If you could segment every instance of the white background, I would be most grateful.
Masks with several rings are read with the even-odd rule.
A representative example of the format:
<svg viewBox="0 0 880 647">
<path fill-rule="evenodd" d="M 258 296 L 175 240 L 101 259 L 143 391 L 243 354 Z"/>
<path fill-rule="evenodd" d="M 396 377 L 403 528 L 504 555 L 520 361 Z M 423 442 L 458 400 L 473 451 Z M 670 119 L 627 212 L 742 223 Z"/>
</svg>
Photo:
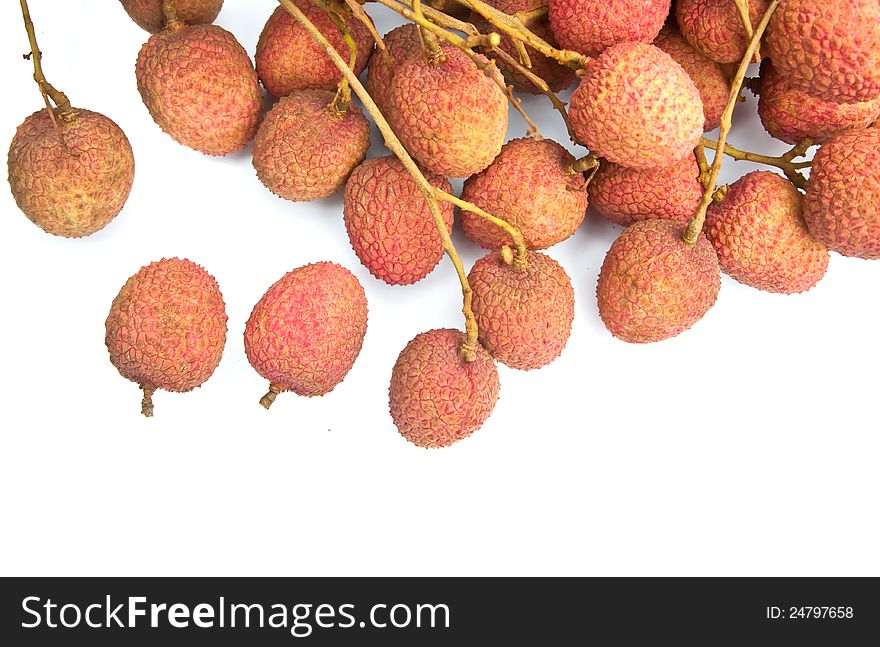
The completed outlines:
<svg viewBox="0 0 880 647">
<path fill-rule="evenodd" d="M 718 304 L 693 330 L 662 344 L 635 347 L 613 339 L 598 319 L 594 288 L 603 255 L 619 231 L 592 214 L 573 238 L 551 250 L 573 279 L 578 301 L 572 339 L 560 360 L 536 373 L 517 372 L 501 366 L 501 399 L 484 429 L 448 450 L 423 451 L 400 438 L 387 413 L 387 383 L 396 355 L 415 334 L 432 328 L 461 325 L 458 287 L 448 260 L 416 287 L 390 287 L 370 277 L 351 252 L 343 224 L 341 194 L 307 205 L 274 198 L 256 179 L 247 150 L 224 159 L 209 158 L 176 144 L 153 124 L 136 91 L 133 62 L 146 36 L 115 2 L 31 0 L 47 76 L 78 105 L 114 118 L 131 140 L 136 159 L 135 185 L 124 211 L 106 229 L 85 240 L 67 240 L 43 234 L 18 211 L 8 190 L 0 191 L 2 446 L 0 450 L 0 570 L 3 574 L 156 575 L 477 575 L 500 574 L 733 575 L 880 574 L 878 394 L 880 263 L 833 257 L 826 280 L 806 295 L 788 297 L 758 292 L 725 277 Z M 156 418 L 141 418 L 139 388 L 118 375 L 104 348 L 104 319 L 123 281 L 147 262 L 175 255 L 191 258 L 216 276 L 228 306 L 229 332 L 224 358 L 212 379 L 191 394 L 156 394 Z M 346 381 L 322 399 L 282 395 L 268 414 L 256 403 L 267 386 L 247 364 L 241 334 L 250 310 L 270 284 L 291 268 L 327 258 L 355 271 L 368 295 L 371 316 L 363 352 Z M 19 122 L 42 105 L 23 54 L 28 48 L 16 2 L 0 7 L 0 57 L 5 97 L 0 106 L 0 140 L 9 143 Z M 217 22 L 234 32 L 251 54 L 274 1 L 228 0 Z M 751 99 L 737 110 L 732 143 L 769 154 L 786 149 L 763 134 Z M 524 101 L 546 136 L 567 143 L 561 124 L 542 97 Z M 372 4 L 367 6 L 383 34 L 398 21 Z M 468 266 L 482 253 L 457 234 L 455 240 Z M 728 161 L 722 179 L 729 182 L 753 167 Z M 523 136 L 523 122 L 512 112 L 510 137 Z M 374 129 L 372 156 L 385 154 Z"/>
</svg>

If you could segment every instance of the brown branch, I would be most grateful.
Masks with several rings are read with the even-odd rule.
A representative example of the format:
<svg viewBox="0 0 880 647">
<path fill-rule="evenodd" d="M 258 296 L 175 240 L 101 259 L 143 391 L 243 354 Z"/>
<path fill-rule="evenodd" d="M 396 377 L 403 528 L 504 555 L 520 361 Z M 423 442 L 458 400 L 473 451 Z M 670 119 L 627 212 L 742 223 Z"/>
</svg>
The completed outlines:
<svg viewBox="0 0 880 647">
<path fill-rule="evenodd" d="M 799 188 L 806 189 L 807 180 L 798 170 L 811 167 L 812 161 L 792 162 L 795 158 L 803 156 L 813 143 L 809 140 L 803 140 L 782 156 L 769 156 L 739 149 L 725 143 L 723 153 L 738 161 L 748 161 L 778 168 L 784 172 L 787 178 Z M 718 151 L 718 142 L 703 138 L 700 145 Z"/>
<path fill-rule="evenodd" d="M 750 14 L 749 0 L 735 0 L 736 9 L 743 24 L 747 41 L 751 41 L 754 33 L 753 27 L 751 23 Z M 760 60 L 760 42 L 759 45 L 755 52 L 754 58 L 756 61 Z"/>
<path fill-rule="evenodd" d="M 29 42 L 31 53 L 30 57 L 34 68 L 33 78 L 39 89 L 44 101 L 51 120 L 57 129 L 57 124 L 55 120 L 55 112 L 52 108 L 51 102 L 55 104 L 58 115 L 62 117 L 70 114 L 73 110 L 67 96 L 48 82 L 42 70 L 42 55 L 36 39 L 34 25 L 30 16 L 27 0 L 20 0 L 22 15 Z"/>
</svg>

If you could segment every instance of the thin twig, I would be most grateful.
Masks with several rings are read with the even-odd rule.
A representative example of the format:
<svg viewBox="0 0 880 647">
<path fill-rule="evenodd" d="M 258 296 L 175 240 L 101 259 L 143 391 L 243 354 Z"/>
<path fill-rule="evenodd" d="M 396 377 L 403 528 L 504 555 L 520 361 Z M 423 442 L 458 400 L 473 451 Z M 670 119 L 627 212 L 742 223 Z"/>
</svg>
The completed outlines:
<svg viewBox="0 0 880 647">
<path fill-rule="evenodd" d="M 807 180 L 798 170 L 811 167 L 812 161 L 792 162 L 795 158 L 803 156 L 813 143 L 809 140 L 803 140 L 782 156 L 769 156 L 739 149 L 725 143 L 723 153 L 738 161 L 747 161 L 775 167 L 781 169 L 789 180 L 801 189 L 806 189 Z M 701 141 L 701 145 L 714 150 L 718 149 L 718 143 L 704 137 Z"/>
<path fill-rule="evenodd" d="M 30 56 L 34 69 L 33 79 L 37 85 L 46 105 L 47 111 L 54 126 L 58 130 L 55 111 L 62 117 L 71 113 L 72 109 L 69 99 L 64 93 L 58 90 L 47 81 L 42 69 L 42 55 L 36 39 L 34 25 L 30 16 L 27 0 L 20 0 L 22 14 L 31 50 Z M 52 102 L 56 106 L 56 110 L 52 110 Z"/>
</svg>

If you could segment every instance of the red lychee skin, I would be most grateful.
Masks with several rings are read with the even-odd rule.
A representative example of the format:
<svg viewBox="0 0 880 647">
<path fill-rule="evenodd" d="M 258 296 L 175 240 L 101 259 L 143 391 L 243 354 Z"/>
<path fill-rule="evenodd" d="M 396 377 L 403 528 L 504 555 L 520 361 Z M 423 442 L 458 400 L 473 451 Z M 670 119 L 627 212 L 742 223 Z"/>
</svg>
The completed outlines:
<svg viewBox="0 0 880 647">
<path fill-rule="evenodd" d="M 765 40 L 767 53 L 777 71 L 789 85 L 823 100 L 840 103 L 851 103 L 869 101 L 880 97 L 880 3 L 876 0 L 786 0 L 778 8 L 771 19 Z"/>
<path fill-rule="evenodd" d="M 726 106 L 730 90 L 728 77 L 724 72 L 720 64 L 705 56 L 692 47 L 677 29 L 667 26 L 654 41 L 654 45 L 669 54 L 687 73 L 694 82 L 700 94 L 703 106 L 705 120 L 703 129 L 708 132 L 719 127 L 721 116 Z"/>
<path fill-rule="evenodd" d="M 165 19 L 163 9 L 163 0 L 121 0 L 122 5 L 134 22 L 144 29 L 152 33 L 161 32 L 165 25 Z M 217 17 L 223 5 L 223 0 L 175 0 L 176 18 L 185 24 L 208 24 L 213 22 Z"/>
<path fill-rule="evenodd" d="M 719 63 L 738 63 L 744 56 L 749 42 L 744 25 L 733 0 L 678 0 L 676 7 L 676 18 L 682 34 L 695 49 L 705 56 Z M 771 0 L 749 0 L 749 16 L 753 29 L 757 27 Z"/>
<path fill-rule="evenodd" d="M 822 144 L 839 131 L 856 128 L 866 128 L 880 116 L 880 99 L 857 103 L 835 103 L 816 98 L 789 85 L 766 60 L 762 64 L 760 77 L 761 81 L 758 110 L 762 123 L 770 135 L 777 139 L 793 145 L 808 138 L 815 144 Z"/>
<path fill-rule="evenodd" d="M 267 21 L 257 43 L 255 62 L 258 76 L 269 93 L 276 97 L 286 96 L 295 90 L 310 89 L 335 90 L 343 75 L 327 55 L 298 22 L 282 6 L 278 6 Z M 345 61 L 349 61 L 350 51 L 340 31 L 327 12 L 310 0 L 294 0 L 295 4 L 328 40 Z M 357 19 L 349 15 L 344 20 L 357 47 L 357 56 L 354 71 L 357 76 L 365 69 L 373 49 L 374 41 L 368 29 Z"/>
<path fill-rule="evenodd" d="M 553 33 L 563 48 L 576 51 L 586 56 L 594 57 L 613 45 L 625 42 L 637 42 L 650 43 L 658 34 L 669 14 L 670 0 L 581 0 L 549 0 L 549 22 Z"/>
<path fill-rule="evenodd" d="M 583 190 L 584 178 L 582 173 L 572 174 L 568 172 L 575 158 L 558 143 L 548 139 L 523 138 L 512 140 L 504 145 L 500 154 L 488 168 L 465 181 L 461 198 L 508 222 L 519 229 L 529 249 L 544 249 L 567 239 L 576 231 L 585 217 L 588 201 L 587 192 Z M 495 249 L 512 244 L 511 239 L 494 224 L 475 214 L 462 210 L 460 216 L 463 229 L 468 238 L 487 249 Z"/>
<path fill-rule="evenodd" d="M 186 259 L 171 258 L 152 263 L 144 267 L 127 281 L 114 300 L 106 324 L 106 343 L 111 361 L 122 376 L 140 385 L 175 392 L 187 392 L 203 384 L 213 373 L 220 361 L 225 344 L 227 318 L 221 293 L 215 279 L 198 265 Z"/>
<path fill-rule="evenodd" d="M 703 189 L 699 178 L 700 170 L 694 156 L 690 155 L 671 167 L 658 170 L 643 170 L 629 169 L 610 162 L 602 162 L 589 186 L 590 199 L 594 210 L 612 222 L 624 226 L 629 226 L 635 222 L 652 219 L 663 219 L 687 222 L 693 217 L 702 199 Z"/>
<path fill-rule="evenodd" d="M 260 127 L 253 148 L 253 165 L 261 182 L 279 197 L 294 201 L 308 201 L 331 195 L 343 185 L 351 172 L 365 158 L 370 138 L 370 125 L 360 110 L 354 103 L 341 115 L 336 114 L 329 108 L 335 93 L 321 90 L 301 90 L 284 97 L 270 110 Z"/>
<path fill-rule="evenodd" d="M 880 147 L 880 129 L 871 129 L 846 131 L 834 136 L 818 150 L 814 158 L 804 200 L 804 217 L 812 235 L 831 249 L 843 255 L 867 259 L 880 259 L 880 157 L 876 154 Z"/>
<path fill-rule="evenodd" d="M 600 272 L 597 293 L 600 316 L 610 332 L 621 340 L 632 343 L 653 343 L 676 336 L 690 328 L 705 315 L 715 302 L 720 288 L 720 271 L 716 253 L 707 238 L 701 234 L 694 245 L 689 245 L 681 239 L 687 225 L 667 220 L 648 220 L 634 224 L 622 233 L 609 250 Z"/>
<path fill-rule="evenodd" d="M 352 247 L 361 262 L 375 277 L 392 285 L 406 285 L 418 282 L 432 271 L 440 261 L 444 252 L 429 206 L 417 184 L 395 156 L 366 160 L 354 170 L 345 186 L 344 209 L 344 220 Z M 439 205 L 448 233 L 452 231 L 455 210 L 449 202 L 439 201 Z M 453 189 L 446 178 L 427 173 L 425 178 L 435 187 L 449 193 Z"/>
<path fill-rule="evenodd" d="M 576 80 L 574 71 L 543 55 L 530 47 L 526 46 L 531 64 L 530 71 L 545 81 L 552 91 L 559 92 L 571 86 Z M 498 10 L 511 15 L 521 12 L 531 11 L 547 4 L 544 0 L 492 0 L 486 3 Z M 526 76 L 516 71 L 501 60 L 496 60 L 500 70 L 517 91 L 536 95 L 542 92 Z M 559 46 L 550 28 L 547 15 L 533 19 L 526 25 L 531 32 L 555 48 Z M 498 30 L 477 13 L 471 13 L 469 21 L 483 34 Z M 500 48 L 519 62 L 519 55 L 510 38 L 501 33 L 501 41 Z"/>
<path fill-rule="evenodd" d="M 697 87 L 682 67 L 667 54 L 655 46 L 641 43 L 623 43 L 610 48 L 593 61 L 570 99 L 570 118 L 579 141 L 595 153 L 611 161 L 629 168 L 655 169 L 671 166 L 690 154 L 702 135 L 704 123 L 703 107 Z"/>
<path fill-rule="evenodd" d="M 706 235 L 715 248 L 722 270 L 735 279 L 747 285 L 770 292 L 789 294 L 804 292 L 815 286 L 825 275 L 829 261 L 828 249 L 812 237 L 803 219 L 801 195 L 791 182 L 772 172 L 761 171 L 749 173 L 731 185 L 723 202 L 710 204 L 705 227 Z"/>
<path fill-rule="evenodd" d="M 113 121 L 101 114 L 76 108 L 67 116 L 56 116 L 60 137 L 47 110 L 43 109 L 29 116 L 17 129 L 8 153 L 8 168 L 10 187 L 17 204 L 29 219 L 49 233 L 66 237 L 80 237 L 89 235 L 103 228 L 120 212 L 128 197 L 134 178 L 134 159 L 130 144 L 124 133 Z"/>
<path fill-rule="evenodd" d="M 198 25 L 153 35 L 140 50 L 136 66 L 138 90 L 152 117 L 163 130 L 181 144 L 210 155 L 225 155 L 241 149 L 253 139 L 259 123 L 262 107 L 262 95 L 257 77 L 248 55 L 232 34 L 215 25 Z"/>
<path fill-rule="evenodd" d="M 270 288 L 255 306 L 246 325 L 244 337 L 246 354 L 252 367 L 278 391 L 291 391 L 303 396 L 321 396 L 333 390 L 348 374 L 360 353 L 367 327 L 367 301 L 362 287 L 355 276 L 345 268 L 330 262 L 320 262 L 298 268 L 286 274 Z"/>
<path fill-rule="evenodd" d="M 395 113 L 394 123 L 398 137 L 415 160 L 428 170 L 446 177 L 466 177 L 485 169 L 499 153 L 506 135 L 508 120 L 508 100 L 496 82 L 474 64 L 467 55 L 455 46 L 442 43 L 441 48 L 446 59 L 444 63 L 432 65 L 420 57 L 406 57 L 396 68 L 391 86 L 388 109 Z"/>
<path fill-rule="evenodd" d="M 389 71 L 385 56 L 380 53 L 369 59 L 366 88 L 383 115 L 390 125 L 395 129 L 395 112 L 390 109 L 390 95 L 391 79 L 398 65 L 411 56 L 421 56 L 421 49 L 416 24 L 408 23 L 389 31 L 383 38 L 387 54 L 391 62 L 391 77 Z"/>
<path fill-rule="evenodd" d="M 465 338 L 464 333 L 450 329 L 435 329 L 418 335 L 408 343 L 399 356 L 392 371 L 389 398 L 391 417 L 402 436 L 419 447 L 428 448 L 446 447 L 468 436 L 481 427 L 493 410 L 498 398 L 500 386 L 496 365 L 487 351 L 479 344 L 476 349 L 476 361 L 467 364 L 459 357 L 459 348 Z"/>
<path fill-rule="evenodd" d="M 524 370 L 538 369 L 554 361 L 563 351 L 569 338 L 574 317 L 574 292 L 570 279 L 563 268 L 553 259 L 539 252 L 528 252 L 526 267 L 520 270 L 503 262 L 499 252 L 490 252 L 475 263 L 468 277 L 473 293 L 473 310 L 480 332 L 480 341 L 494 359 L 512 368 Z"/>
</svg>

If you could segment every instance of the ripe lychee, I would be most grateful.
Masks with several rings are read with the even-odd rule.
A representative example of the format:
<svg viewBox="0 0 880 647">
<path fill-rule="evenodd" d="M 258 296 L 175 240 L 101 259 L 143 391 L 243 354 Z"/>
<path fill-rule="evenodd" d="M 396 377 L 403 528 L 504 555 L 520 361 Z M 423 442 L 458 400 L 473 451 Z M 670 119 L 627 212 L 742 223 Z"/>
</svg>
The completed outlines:
<svg viewBox="0 0 880 647">
<path fill-rule="evenodd" d="M 277 97 L 283 97 L 295 90 L 310 89 L 334 90 L 342 78 L 342 74 L 323 50 L 297 21 L 282 6 L 278 6 L 267 21 L 257 43 L 255 61 L 258 76 L 269 93 Z M 345 61 L 349 61 L 350 51 L 340 30 L 326 10 L 310 0 L 294 0 L 295 4 L 328 40 Z M 357 76 L 365 69 L 374 45 L 374 41 L 367 27 L 351 14 L 346 14 L 343 21 L 356 45 L 357 53 L 354 71 Z"/>
<path fill-rule="evenodd" d="M 549 20 L 552 31 L 564 49 L 574 50 L 586 56 L 595 57 L 611 46 L 625 42 L 637 42 L 650 43 L 658 34 L 669 14 L 671 0 L 549 0 Z"/>
<path fill-rule="evenodd" d="M 591 205 L 595 211 L 616 224 L 628 226 L 637 221 L 656 219 L 687 221 L 693 217 L 702 199 L 703 189 L 700 179 L 700 169 L 693 155 L 688 155 L 679 162 L 667 168 L 656 170 L 629 169 L 610 162 L 602 162 L 589 187 Z"/>
<path fill-rule="evenodd" d="M 186 259 L 171 258 L 148 264 L 127 280 L 113 302 L 106 323 L 106 343 L 111 361 L 122 376 L 138 384 L 144 391 L 142 413 L 148 417 L 153 415 L 152 394 L 157 388 L 175 392 L 188 392 L 204 383 L 213 373 L 220 361 L 225 343 L 227 318 L 221 293 L 214 278 L 198 265 Z"/>
<path fill-rule="evenodd" d="M 876 0 L 785 0 L 771 18 L 766 37 L 767 52 L 777 71 L 789 85 L 823 100 L 840 103 L 853 103 L 873 100 L 880 96 L 880 3 Z"/>
<path fill-rule="evenodd" d="M 720 64 L 705 56 L 688 43 L 678 30 L 673 27 L 665 26 L 653 44 L 671 56 L 687 73 L 694 82 L 700 94 L 703 105 L 705 121 L 703 131 L 710 131 L 720 126 L 720 119 L 726 105 L 730 91 L 729 81 Z"/>
<path fill-rule="evenodd" d="M 876 154 L 880 147 L 880 129 L 873 129 L 845 131 L 834 136 L 818 150 L 814 158 L 804 201 L 804 217 L 812 235 L 832 250 L 844 255 L 868 259 L 880 259 L 880 157 Z"/>
<path fill-rule="evenodd" d="M 390 96 L 391 83 L 398 66 L 410 56 L 422 57 L 421 47 L 416 25 L 412 23 L 407 23 L 388 32 L 383 38 L 387 56 L 378 53 L 369 59 L 366 88 L 382 114 L 392 127 L 395 127 L 394 117 L 396 113 L 391 109 Z"/>
<path fill-rule="evenodd" d="M 345 186 L 344 209 L 344 220 L 352 247 L 360 260 L 373 276 L 392 285 L 405 285 L 415 283 L 429 274 L 442 258 L 443 250 L 433 217 L 424 194 L 400 161 L 394 155 L 367 160 L 354 169 Z M 453 207 L 449 202 L 439 201 L 439 207 L 448 231 L 452 230 L 454 215 Z M 453 188 L 445 178 L 427 173 L 425 178 L 436 188 L 451 192 Z"/>
<path fill-rule="evenodd" d="M 803 219 L 801 195 L 791 182 L 772 172 L 761 171 L 747 174 L 731 185 L 723 202 L 710 204 L 705 227 L 706 235 L 715 248 L 723 271 L 740 282 L 765 291 L 789 294 L 803 292 L 810 289 L 824 276 L 828 266 L 829 254 L 827 248 L 811 236 Z"/>
<path fill-rule="evenodd" d="M 246 325 L 244 337 L 246 355 L 252 367 L 270 383 L 269 391 L 260 403 L 268 409 L 279 392 L 291 391 L 303 396 L 321 396 L 331 391 L 347 376 L 360 352 L 367 328 L 367 303 L 364 291 L 356 277 L 345 268 L 330 262 L 320 262 L 295 269 L 273 284 L 255 306 Z"/>
<path fill-rule="evenodd" d="M 749 42 L 743 21 L 733 0 L 678 0 L 676 8 L 676 18 L 682 34 L 695 49 L 705 56 L 719 63 L 738 63 L 744 56 Z M 769 5 L 770 0 L 748 0 L 750 22 L 755 30 Z"/>
<path fill-rule="evenodd" d="M 623 43 L 609 48 L 591 63 L 571 98 L 570 117 L 579 141 L 595 153 L 611 161 L 629 168 L 655 169 L 671 166 L 690 154 L 703 133 L 704 117 L 699 91 L 684 69 L 667 54 L 655 46 L 642 43 Z"/>
<path fill-rule="evenodd" d="M 154 35 L 141 47 L 136 66 L 138 90 L 152 117 L 163 130 L 181 144 L 210 155 L 225 155 L 243 148 L 255 135 L 262 109 L 262 95 L 257 77 L 248 55 L 231 33 L 213 24 L 177 28 Z"/>
<path fill-rule="evenodd" d="M 469 178 L 464 184 L 462 199 L 473 203 L 491 214 L 508 222 L 519 229 L 530 249 L 544 249 L 569 238 L 577 229 L 585 217 L 588 199 L 583 174 L 570 172 L 574 157 L 558 143 L 548 139 L 540 140 L 527 138 L 512 140 L 503 146 L 501 152 L 492 164 L 482 172 Z M 461 219 L 463 230 L 470 239 L 488 249 L 496 249 L 513 243 L 508 236 L 494 224 L 472 213 L 462 210 Z"/>
<path fill-rule="evenodd" d="M 498 154 L 505 139 L 508 120 L 508 99 L 497 83 L 503 81 L 495 65 L 489 65 L 484 73 L 460 48 L 443 43 L 441 49 L 446 61 L 430 63 L 422 57 L 408 56 L 397 65 L 390 85 L 389 110 L 395 113 L 393 123 L 396 127 L 396 133 L 410 154 L 426 169 L 446 177 L 466 177 L 485 169 Z M 484 62 L 484 57 L 477 55 Z"/>
<path fill-rule="evenodd" d="M 611 247 L 601 268 L 597 292 L 599 313 L 608 330 L 621 340 L 632 343 L 651 343 L 673 337 L 690 328 L 705 315 L 715 302 L 720 288 L 720 272 L 717 255 L 708 239 L 702 233 L 695 244 L 689 246 L 682 238 L 687 224 L 666 220 L 646 220 L 634 224 L 624 231 Z"/>
<path fill-rule="evenodd" d="M 500 252 L 492 251 L 477 261 L 467 277 L 473 292 L 472 308 L 479 328 L 480 341 L 493 358 L 513 368 L 527 370 L 541 368 L 556 359 L 566 346 L 570 334 L 574 316 L 574 291 L 567 273 L 555 260 L 539 252 L 528 252 L 525 267 L 520 268 L 506 263 Z"/>
<path fill-rule="evenodd" d="M 253 164 L 262 183 L 279 197 L 295 201 L 307 201 L 331 195 L 342 186 L 352 171 L 364 158 L 369 147 L 370 133 L 369 123 L 357 106 L 351 104 L 340 114 L 331 106 L 335 93 L 322 90 L 302 90 L 294 92 L 278 101 L 266 116 L 258 131 L 253 150 Z"/>
<path fill-rule="evenodd" d="M 55 112 L 55 125 L 46 108 L 30 115 L 18 128 L 8 151 L 8 175 L 12 193 L 19 207 L 30 220 L 49 233 L 66 237 L 80 237 L 89 235 L 103 228 L 120 212 L 128 197 L 134 178 L 134 160 L 131 147 L 124 133 L 113 121 L 101 114 L 81 109 L 74 109 L 63 113 Z"/>
<path fill-rule="evenodd" d="M 475 362 L 467 363 L 460 357 L 459 350 L 465 339 L 464 333 L 451 329 L 435 329 L 418 335 L 408 343 L 399 356 L 393 368 L 389 392 L 390 412 L 395 425 L 405 438 L 420 447 L 429 448 L 446 447 L 468 436 L 481 427 L 493 410 L 498 398 L 500 385 L 496 365 L 487 351 L 477 344 Z"/>
<path fill-rule="evenodd" d="M 553 59 L 547 57 L 530 47 L 525 46 L 531 65 L 530 71 L 545 81 L 552 91 L 559 92 L 571 86 L 576 78 L 573 70 L 560 64 Z M 486 3 L 498 10 L 511 15 L 535 10 L 546 5 L 545 0 L 492 0 Z M 533 94 L 541 94 L 540 90 L 523 74 L 499 60 L 497 63 L 505 77 L 518 91 Z M 526 27 L 534 34 L 555 48 L 559 46 L 550 28 L 547 14 L 526 21 Z M 481 33 L 485 34 L 498 30 L 474 11 L 469 20 Z M 519 61 L 519 54 L 510 38 L 502 33 L 499 48 Z"/>
<path fill-rule="evenodd" d="M 807 138 L 816 144 L 824 143 L 832 135 L 842 130 L 867 127 L 880 116 L 880 98 L 858 103 L 835 103 L 814 97 L 789 85 L 775 70 L 768 59 L 762 63 L 760 78 L 760 95 L 758 110 L 762 123 L 770 135 L 790 144 L 795 144 Z"/>
<path fill-rule="evenodd" d="M 165 26 L 165 18 L 163 10 L 163 0 L 120 0 L 123 7 L 135 23 L 144 29 L 152 33 L 159 33 Z M 176 16 L 179 21 L 188 24 L 208 24 L 213 22 L 217 17 L 223 5 L 223 0 L 175 0 Z"/>
</svg>

